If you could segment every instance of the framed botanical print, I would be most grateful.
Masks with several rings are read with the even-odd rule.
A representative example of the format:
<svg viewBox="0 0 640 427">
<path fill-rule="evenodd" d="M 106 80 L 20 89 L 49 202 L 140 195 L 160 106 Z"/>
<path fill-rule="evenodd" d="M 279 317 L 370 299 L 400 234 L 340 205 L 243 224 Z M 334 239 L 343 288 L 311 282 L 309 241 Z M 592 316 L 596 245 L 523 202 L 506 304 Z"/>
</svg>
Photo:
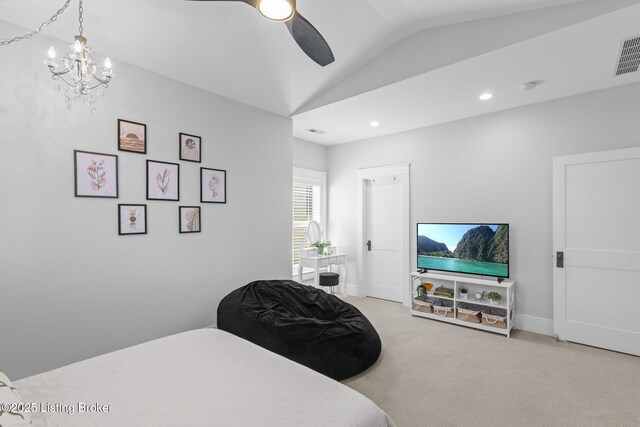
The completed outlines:
<svg viewBox="0 0 640 427">
<path fill-rule="evenodd" d="M 118 234 L 122 235 L 147 234 L 147 206 L 142 204 L 118 204 Z"/>
<path fill-rule="evenodd" d="M 118 156 L 108 154 L 74 150 L 74 175 L 75 197 L 118 198 Z"/>
<path fill-rule="evenodd" d="M 141 123 L 118 119 L 118 150 L 137 153 L 146 154 L 147 138 L 146 125 Z"/>
<path fill-rule="evenodd" d="M 179 206 L 179 233 L 197 233 L 201 232 L 201 211 L 200 207 L 196 206 Z"/>
<path fill-rule="evenodd" d="M 226 203 L 226 171 L 224 170 L 211 169 L 207 168 L 201 168 L 201 203 Z"/>
<path fill-rule="evenodd" d="M 201 137 L 182 133 L 179 134 L 180 155 L 179 159 L 184 161 L 188 161 L 200 163 L 201 161 Z"/>
<path fill-rule="evenodd" d="M 179 201 L 179 164 L 151 160 L 147 160 L 147 200 L 156 200 Z"/>
</svg>

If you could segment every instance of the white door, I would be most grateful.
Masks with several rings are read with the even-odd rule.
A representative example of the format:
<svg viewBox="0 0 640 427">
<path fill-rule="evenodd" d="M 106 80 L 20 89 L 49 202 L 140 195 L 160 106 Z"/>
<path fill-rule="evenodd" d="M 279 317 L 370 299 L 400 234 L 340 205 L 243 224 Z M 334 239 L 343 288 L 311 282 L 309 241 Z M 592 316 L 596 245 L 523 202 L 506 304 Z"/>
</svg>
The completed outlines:
<svg viewBox="0 0 640 427">
<path fill-rule="evenodd" d="M 640 148 L 554 158 L 554 332 L 560 339 L 632 354 L 640 356 Z"/>
<path fill-rule="evenodd" d="M 403 185 L 400 177 L 388 176 L 368 180 L 366 184 L 367 190 L 367 223 L 368 232 L 366 238 L 367 242 L 367 263 L 368 277 L 367 296 L 402 302 L 403 268 L 403 232 L 404 220 Z"/>
</svg>

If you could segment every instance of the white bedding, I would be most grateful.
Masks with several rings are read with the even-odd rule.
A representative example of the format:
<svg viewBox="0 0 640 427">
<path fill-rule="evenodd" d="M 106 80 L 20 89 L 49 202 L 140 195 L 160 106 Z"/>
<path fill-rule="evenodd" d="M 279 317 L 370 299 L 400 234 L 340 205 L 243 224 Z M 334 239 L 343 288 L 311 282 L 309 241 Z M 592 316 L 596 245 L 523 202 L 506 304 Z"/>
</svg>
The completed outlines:
<svg viewBox="0 0 640 427">
<path fill-rule="evenodd" d="M 167 337 L 74 364 L 15 382 L 25 402 L 51 405 L 60 412 L 32 413 L 33 426 L 173 426 L 296 426 L 388 427 L 394 425 L 382 410 L 361 394 L 327 377 L 227 333 L 214 329 L 201 329 Z M 95 413 L 78 413 L 79 403 L 110 405 L 109 412 Z M 64 410 L 63 405 L 73 405 L 73 415 Z"/>
</svg>

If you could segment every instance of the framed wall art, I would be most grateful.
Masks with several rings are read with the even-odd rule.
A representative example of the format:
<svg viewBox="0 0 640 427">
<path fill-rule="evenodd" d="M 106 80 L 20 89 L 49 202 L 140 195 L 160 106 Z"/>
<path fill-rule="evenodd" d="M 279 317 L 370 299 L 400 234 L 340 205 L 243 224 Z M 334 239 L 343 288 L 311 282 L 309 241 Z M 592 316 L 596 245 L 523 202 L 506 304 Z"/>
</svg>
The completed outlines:
<svg viewBox="0 0 640 427">
<path fill-rule="evenodd" d="M 179 206 L 179 233 L 197 233 L 201 232 L 201 211 L 200 207 L 194 206 Z"/>
<path fill-rule="evenodd" d="M 180 155 L 179 160 L 194 162 L 201 163 L 201 137 L 182 133 L 179 134 Z"/>
<path fill-rule="evenodd" d="M 142 204 L 118 204 L 118 235 L 124 235 L 147 234 L 147 206 Z"/>
<path fill-rule="evenodd" d="M 211 169 L 207 168 L 201 168 L 201 203 L 226 203 L 226 171 L 224 170 Z"/>
<path fill-rule="evenodd" d="M 122 151 L 146 154 L 147 136 L 145 124 L 128 121 L 126 120 L 118 119 L 118 150 Z"/>
<path fill-rule="evenodd" d="M 118 198 L 118 156 L 108 154 L 74 150 L 74 175 L 75 197 Z"/>
<path fill-rule="evenodd" d="M 151 160 L 147 160 L 147 200 L 156 200 L 179 201 L 179 164 Z"/>
</svg>

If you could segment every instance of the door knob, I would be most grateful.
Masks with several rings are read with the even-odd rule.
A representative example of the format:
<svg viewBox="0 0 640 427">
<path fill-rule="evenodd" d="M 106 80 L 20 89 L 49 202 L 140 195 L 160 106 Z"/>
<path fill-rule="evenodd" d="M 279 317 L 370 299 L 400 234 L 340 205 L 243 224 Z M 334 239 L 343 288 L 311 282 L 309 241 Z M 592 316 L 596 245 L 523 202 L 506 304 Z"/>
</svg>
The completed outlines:
<svg viewBox="0 0 640 427">
<path fill-rule="evenodd" d="M 564 268 L 564 252 L 557 251 L 556 256 L 557 268 Z"/>
</svg>

